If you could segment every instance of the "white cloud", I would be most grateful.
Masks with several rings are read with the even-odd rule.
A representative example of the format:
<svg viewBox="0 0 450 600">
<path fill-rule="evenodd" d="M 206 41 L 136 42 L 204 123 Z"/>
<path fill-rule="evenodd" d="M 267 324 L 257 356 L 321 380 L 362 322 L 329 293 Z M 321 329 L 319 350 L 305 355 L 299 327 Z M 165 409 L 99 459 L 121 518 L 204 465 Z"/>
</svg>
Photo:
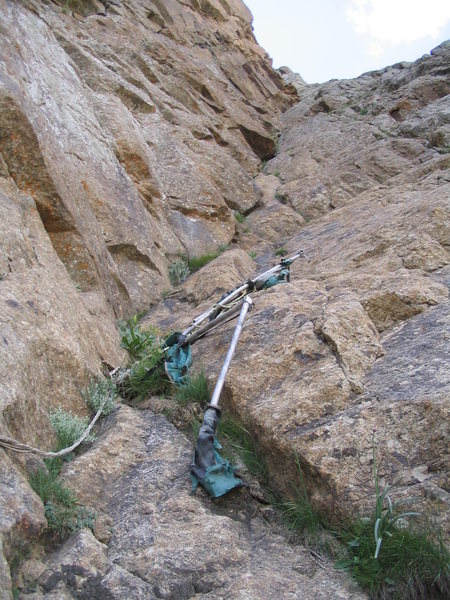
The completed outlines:
<svg viewBox="0 0 450 600">
<path fill-rule="evenodd" d="M 346 17 L 357 33 L 366 36 L 369 46 L 369 52 L 373 55 L 379 55 L 383 44 L 394 44 L 409 43 L 430 36 L 436 40 L 440 37 L 442 29 L 450 19 L 450 0 L 349 0 L 346 6 Z"/>
</svg>

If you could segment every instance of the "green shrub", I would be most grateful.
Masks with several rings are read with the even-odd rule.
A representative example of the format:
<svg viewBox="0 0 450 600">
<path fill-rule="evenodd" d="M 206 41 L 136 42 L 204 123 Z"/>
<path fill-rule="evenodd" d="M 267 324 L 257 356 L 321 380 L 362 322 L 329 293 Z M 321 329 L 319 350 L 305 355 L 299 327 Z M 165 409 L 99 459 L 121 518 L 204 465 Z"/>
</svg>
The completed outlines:
<svg viewBox="0 0 450 600">
<path fill-rule="evenodd" d="M 374 535 L 375 523 L 374 519 L 361 519 L 354 523 L 341 533 L 341 538 L 346 544 L 346 556 L 335 563 L 335 568 L 348 570 L 354 579 L 375 598 L 420 598 L 424 600 L 430 598 L 449 597 L 450 586 L 449 573 L 450 556 L 439 535 L 434 536 L 431 532 L 416 532 L 393 525 L 385 539 L 376 559 L 375 556 L 377 544 Z"/>
<path fill-rule="evenodd" d="M 169 274 L 169 278 L 172 285 L 176 286 L 183 282 L 191 273 L 188 263 L 184 257 L 180 257 L 170 265 L 168 270 Z"/>
<path fill-rule="evenodd" d="M 210 391 L 208 382 L 203 372 L 197 374 L 188 379 L 185 384 L 178 387 L 176 393 L 176 400 L 181 404 L 185 405 L 191 402 L 197 402 L 204 406 L 208 404 L 210 400 Z"/>
<path fill-rule="evenodd" d="M 150 394 L 161 394 L 166 392 L 171 389 L 172 385 L 165 371 L 164 364 L 164 352 L 160 345 L 155 345 L 148 353 L 146 357 L 132 364 L 120 378 L 117 383 L 119 391 L 124 398 L 129 401 L 133 400 L 140 401 Z"/>
<path fill-rule="evenodd" d="M 249 251 L 251 252 L 248 252 L 248 256 L 252 259 L 255 259 L 257 255 L 257 253 L 253 251 Z"/>
<path fill-rule="evenodd" d="M 277 256 L 281 256 L 282 257 L 286 255 L 287 254 L 287 250 L 283 247 L 279 247 L 275 252 L 276 257 Z"/>
<path fill-rule="evenodd" d="M 186 255 L 180 255 L 176 261 L 169 266 L 169 277 L 172 285 L 176 286 L 183 282 L 190 274 L 195 272 L 216 258 L 221 254 L 229 249 L 229 244 L 221 244 L 215 252 L 207 253 L 197 256 L 190 257 Z"/>
<path fill-rule="evenodd" d="M 139 360 L 145 357 L 152 349 L 158 337 L 157 331 L 154 328 L 147 331 L 143 331 L 138 323 L 138 318 L 136 314 L 134 317 L 126 322 L 119 325 L 119 327 L 121 334 L 121 347 L 127 350 L 130 356 L 134 360 Z"/>
<path fill-rule="evenodd" d="M 88 407 L 93 413 L 97 413 L 103 403 L 106 401 L 101 413 L 104 417 L 115 411 L 118 394 L 116 385 L 109 379 L 99 377 L 99 378 L 91 380 L 87 389 L 82 392 L 82 396 Z"/>
<path fill-rule="evenodd" d="M 68 411 L 63 410 L 60 406 L 50 413 L 50 421 L 58 440 L 57 446 L 57 450 L 59 450 L 70 446 L 82 436 L 89 424 L 89 418 L 85 418 L 79 417 Z M 89 442 L 95 440 L 95 435 L 91 433 L 87 437 L 85 441 Z"/>
<path fill-rule="evenodd" d="M 82 529 L 87 528 L 93 529 L 95 518 L 95 513 L 91 510 L 84 506 L 79 504 L 76 499 L 67 506 L 57 503 L 51 500 L 46 504 L 44 508 L 47 521 L 47 530 L 51 532 L 54 538 L 61 542 L 71 535 Z"/>
<path fill-rule="evenodd" d="M 114 380 L 119 394 L 128 401 L 134 400 L 139 401 L 149 394 L 158 394 L 163 393 L 171 388 L 171 383 L 165 372 L 164 363 L 165 354 L 162 348 L 163 341 L 157 329 L 152 327 L 147 331 L 142 331 L 134 319 L 128 326 L 127 335 L 122 338 L 126 342 L 122 345 L 127 348 L 131 357 L 135 360 L 130 363 L 127 368 L 122 369 L 115 375 Z"/>
<path fill-rule="evenodd" d="M 279 177 L 280 176 L 280 172 L 279 170 L 275 170 L 273 174 L 274 174 L 275 177 Z"/>
</svg>

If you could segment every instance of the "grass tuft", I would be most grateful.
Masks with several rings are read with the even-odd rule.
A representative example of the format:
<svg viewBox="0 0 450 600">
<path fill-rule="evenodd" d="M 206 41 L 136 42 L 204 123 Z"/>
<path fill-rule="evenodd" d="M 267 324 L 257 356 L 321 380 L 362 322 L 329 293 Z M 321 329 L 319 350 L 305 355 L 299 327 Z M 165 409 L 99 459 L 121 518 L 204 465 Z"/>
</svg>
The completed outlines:
<svg viewBox="0 0 450 600">
<path fill-rule="evenodd" d="M 180 404 L 185 405 L 191 402 L 197 402 L 203 406 L 206 406 L 210 400 L 210 391 L 208 382 L 203 372 L 197 374 L 188 379 L 185 384 L 178 387 L 176 393 L 176 399 Z"/>
<path fill-rule="evenodd" d="M 323 515 L 313 507 L 308 494 L 303 474 L 298 456 L 296 456 L 296 463 L 299 474 L 300 484 L 294 487 L 294 498 L 277 504 L 277 508 L 281 511 L 281 516 L 291 530 L 295 530 L 300 536 L 306 546 L 322 556 L 331 557 L 336 557 L 339 551 L 340 545 L 329 529 L 329 525 Z"/>
<path fill-rule="evenodd" d="M 209 253 L 198 256 L 191 257 L 187 258 L 187 263 L 189 267 L 191 273 L 195 272 L 219 256 L 218 252 L 213 253 Z"/>
<path fill-rule="evenodd" d="M 280 247 L 275 251 L 275 255 L 278 256 L 282 256 L 280 257 L 286 256 L 287 252 L 287 251 L 284 247 Z"/>
<path fill-rule="evenodd" d="M 238 211 L 234 210 L 236 211 L 233 211 L 234 216 L 238 223 L 242 224 L 245 222 L 246 218 L 243 214 Z"/>
<path fill-rule="evenodd" d="M 80 505 L 74 492 L 65 486 L 59 478 L 59 469 L 55 468 L 56 462 L 50 460 L 48 469 L 38 469 L 30 475 L 29 480 L 31 487 L 40 497 L 44 505 L 45 516 L 47 520 L 47 527 L 46 531 L 50 534 L 52 541 L 61 542 L 71 535 L 85 527 L 93 528 L 95 517 L 94 513 L 83 505 Z"/>
<path fill-rule="evenodd" d="M 219 422 L 217 433 L 218 437 L 224 448 L 226 454 L 235 454 L 240 458 L 247 468 L 250 473 L 264 482 L 267 477 L 267 468 L 260 448 L 257 442 L 248 430 L 230 416 L 225 416 Z"/>
</svg>

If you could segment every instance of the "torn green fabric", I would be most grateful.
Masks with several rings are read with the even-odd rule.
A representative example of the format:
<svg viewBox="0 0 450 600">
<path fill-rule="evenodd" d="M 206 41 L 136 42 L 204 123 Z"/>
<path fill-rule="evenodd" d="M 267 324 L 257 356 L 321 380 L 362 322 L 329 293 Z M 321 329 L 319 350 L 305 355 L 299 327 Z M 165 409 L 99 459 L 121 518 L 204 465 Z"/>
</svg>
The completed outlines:
<svg viewBox="0 0 450 600">
<path fill-rule="evenodd" d="M 263 283 L 258 289 L 267 289 L 276 285 L 280 283 L 285 283 L 289 281 L 290 272 L 289 267 L 285 267 L 287 268 L 282 269 L 279 273 L 275 274 L 270 277 L 265 281 Z"/>
<path fill-rule="evenodd" d="M 215 433 L 220 416 L 220 411 L 212 406 L 206 409 L 202 426 L 200 430 L 194 454 L 194 458 L 191 467 L 192 490 L 194 493 L 200 483 L 213 499 L 224 495 L 233 489 L 244 485 L 243 481 L 235 476 L 235 472 L 236 468 L 227 460 L 222 458 L 218 451 L 222 447 L 215 437 Z"/>
<path fill-rule="evenodd" d="M 184 335 L 179 332 L 175 332 L 165 340 L 165 345 L 167 349 L 165 353 L 165 369 L 167 374 L 172 381 L 179 385 L 184 384 L 187 378 L 192 362 L 191 348 L 189 344 L 182 346 L 178 345 L 183 341 Z"/>
</svg>

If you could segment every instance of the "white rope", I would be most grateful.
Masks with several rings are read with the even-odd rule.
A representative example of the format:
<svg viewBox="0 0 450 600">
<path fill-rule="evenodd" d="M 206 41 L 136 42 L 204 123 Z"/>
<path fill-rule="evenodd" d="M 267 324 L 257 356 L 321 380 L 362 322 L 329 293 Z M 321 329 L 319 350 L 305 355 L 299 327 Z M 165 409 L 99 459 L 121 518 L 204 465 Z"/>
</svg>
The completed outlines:
<svg viewBox="0 0 450 600">
<path fill-rule="evenodd" d="M 0 445 L 9 450 L 20 453 L 29 453 L 36 454 L 43 457 L 58 457 L 66 455 L 76 449 L 87 437 L 101 414 L 106 403 L 109 398 L 106 395 L 106 397 L 92 420 L 80 438 L 77 439 L 71 446 L 56 452 L 48 451 L 44 451 L 19 442 L 16 440 L 0 435 Z"/>
</svg>

